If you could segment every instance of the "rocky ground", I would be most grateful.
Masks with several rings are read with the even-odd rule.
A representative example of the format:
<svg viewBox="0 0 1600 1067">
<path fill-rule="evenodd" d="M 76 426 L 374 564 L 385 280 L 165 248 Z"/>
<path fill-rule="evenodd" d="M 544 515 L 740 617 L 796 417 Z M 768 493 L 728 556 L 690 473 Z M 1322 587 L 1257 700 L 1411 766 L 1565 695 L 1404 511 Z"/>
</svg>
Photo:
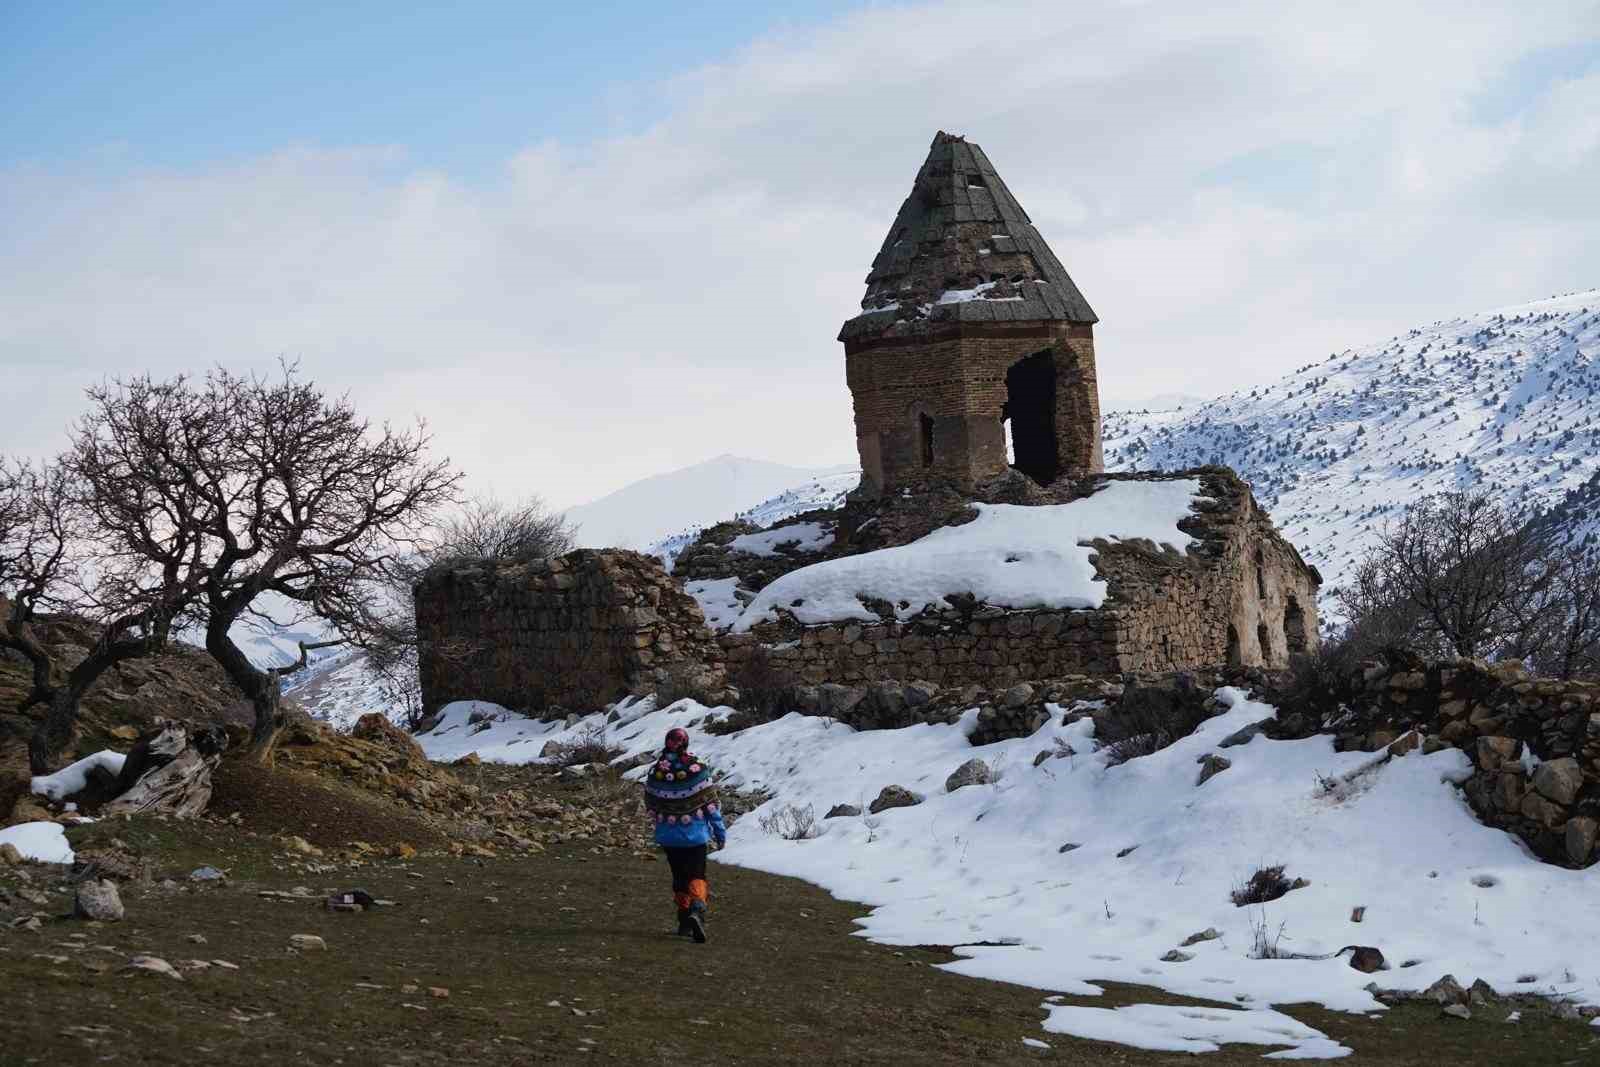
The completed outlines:
<svg viewBox="0 0 1600 1067">
<path fill-rule="evenodd" d="M 247 809 L 233 802 L 241 783 L 230 767 L 220 782 L 215 814 L 199 820 L 111 820 L 70 829 L 79 868 L 0 864 L 0 999 L 13 1009 L 0 1027 L 5 1063 L 273 1063 L 415 1064 L 616 1061 L 927 1063 L 1192 1063 L 1193 1059 L 1053 1036 L 1039 1030 L 1044 992 L 948 975 L 931 966 L 950 957 L 944 948 L 892 949 L 850 937 L 859 910 L 801 882 L 714 866 L 713 941 L 698 947 L 672 937 L 666 868 L 645 845 L 630 786 L 603 777 L 562 780 L 545 768 L 458 767 L 486 807 L 515 800 L 529 813 L 515 831 L 527 845 L 491 837 L 465 843 L 418 816 L 375 806 L 304 822 L 302 834 L 270 832 L 266 822 L 281 816 L 269 800 Z M 1291 1013 L 1353 1048 L 1360 1061 L 1384 1064 L 1478 1063 L 1577 1064 L 1600 1056 L 1600 1033 L 1526 1004 L 1476 1004 L 1469 1021 L 1445 1016 L 1431 1003 L 1407 1003 L 1370 1020 L 1299 1007 Z M 125 916 L 118 922 L 69 917 L 84 880 L 111 874 Z M 1174 1001 L 1152 990 L 1111 988 L 1093 1004 Z M 1215 1053 L 1216 1064 L 1259 1063 L 1262 1048 Z M 345 896 L 391 902 L 331 911 Z M 285 770 L 304 787 L 328 780 L 303 770 Z"/>
</svg>

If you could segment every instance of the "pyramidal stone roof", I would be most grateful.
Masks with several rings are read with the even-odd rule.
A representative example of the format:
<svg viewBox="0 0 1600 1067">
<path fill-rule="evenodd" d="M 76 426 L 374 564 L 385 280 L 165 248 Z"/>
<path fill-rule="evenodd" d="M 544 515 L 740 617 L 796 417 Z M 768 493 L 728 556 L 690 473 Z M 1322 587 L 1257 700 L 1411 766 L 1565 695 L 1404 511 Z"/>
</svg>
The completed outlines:
<svg viewBox="0 0 1600 1067">
<path fill-rule="evenodd" d="M 861 313 L 845 322 L 838 337 L 842 341 L 880 336 L 912 335 L 947 323 L 1040 321 L 1097 322 L 1097 316 L 979 146 L 962 137 L 940 131 L 871 268 Z"/>
</svg>

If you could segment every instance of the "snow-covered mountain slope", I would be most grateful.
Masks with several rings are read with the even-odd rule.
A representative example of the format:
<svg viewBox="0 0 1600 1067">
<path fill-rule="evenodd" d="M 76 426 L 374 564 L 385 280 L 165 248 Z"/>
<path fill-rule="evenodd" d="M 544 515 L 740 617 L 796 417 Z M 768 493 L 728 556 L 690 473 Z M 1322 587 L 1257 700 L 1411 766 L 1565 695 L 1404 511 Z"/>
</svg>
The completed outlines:
<svg viewBox="0 0 1600 1067">
<path fill-rule="evenodd" d="M 845 496 L 859 484 L 860 472 L 854 468 L 843 468 L 830 473 L 816 474 L 753 506 L 732 514 L 702 516 L 697 522 L 650 545 L 647 551 L 664 559 L 670 567 L 677 554 L 695 540 L 701 530 L 720 521 L 739 519 L 764 529 L 793 516 L 816 509 L 840 507 L 843 503 Z"/>
<path fill-rule="evenodd" d="M 369 669 L 366 654 L 359 649 L 339 648 L 311 661 L 306 669 L 287 676 L 284 680 L 284 693 L 295 700 L 312 718 L 322 721 L 339 730 L 349 730 L 362 715 L 375 711 L 388 712 L 393 718 L 400 712 L 384 697 L 380 678 Z"/>
<path fill-rule="evenodd" d="M 1104 419 L 1106 462 L 1110 469 L 1176 469 L 1211 463 L 1227 463 L 1253 484 L 1258 499 L 1325 578 L 1327 590 L 1347 577 L 1377 531 L 1411 501 L 1432 492 L 1459 489 L 1494 490 L 1513 509 L 1532 511 L 1553 507 L 1581 489 L 1568 524 L 1579 534 L 1594 533 L 1594 511 L 1585 505 L 1600 497 L 1600 290 L 1590 290 L 1428 325 L 1379 343 L 1347 350 L 1307 365 L 1272 386 L 1239 391 L 1178 411 L 1113 412 Z"/>
<path fill-rule="evenodd" d="M 803 468 L 728 455 L 723 455 L 689 467 L 648 477 L 592 502 L 566 510 L 565 516 L 578 527 L 578 543 L 585 547 L 615 547 L 649 550 L 652 545 L 675 538 L 685 538 L 702 528 L 762 505 L 801 486 L 832 476 L 854 476 L 853 467 Z"/>
<path fill-rule="evenodd" d="M 1032 736 L 972 746 L 976 708 L 957 723 L 860 732 L 824 717 L 792 715 L 730 735 L 709 735 L 705 724 L 733 713 L 684 700 L 656 711 L 651 698 L 593 714 L 572 726 L 543 724 L 476 701 L 450 705 L 435 730 L 417 739 L 432 759 L 450 761 L 475 751 L 485 762 L 533 763 L 547 741 L 598 731 L 628 759 L 658 749 L 668 728 L 686 727 L 694 752 L 725 773 L 724 789 L 764 790 L 772 799 L 735 823 L 717 860 L 804 879 L 874 908 L 860 923 L 864 935 L 885 945 L 959 945 L 952 972 L 1091 996 L 1098 980 L 1123 982 L 1238 1006 L 1232 1013 L 1141 1005 L 1117 1010 L 1046 1005 L 1045 1030 L 1184 1052 L 1212 1051 L 1223 1041 L 1290 1047 L 1279 1059 L 1348 1056 L 1349 1049 L 1271 1009 L 1274 1004 L 1317 1002 L 1339 1011 L 1384 1011 L 1365 986 L 1422 990 L 1449 972 L 1466 985 L 1479 977 L 1501 992 L 1540 992 L 1600 1004 L 1588 932 L 1600 921 L 1600 865 L 1580 872 L 1540 863 L 1510 835 L 1478 823 L 1454 786 L 1472 770 L 1468 758 L 1456 748 L 1386 760 L 1361 752 L 1335 752 L 1331 736 L 1279 741 L 1261 735 L 1228 749 L 1230 768 L 1201 783 L 1196 761 L 1234 732 L 1276 713 L 1235 689 L 1217 691 L 1229 710 L 1160 752 L 1115 766 L 1095 747 L 1093 718 L 1063 724 L 1060 715 Z M 1264 905 L 1236 907 L 1230 895 L 1260 867 L 1278 865 L 1308 884 Z M 1392 969 L 1365 975 L 1336 952 L 1352 942 L 1380 946 Z M 810 811 L 816 836 L 798 841 L 768 830 L 789 810 Z M 985 761 L 994 782 L 948 790 L 947 777 L 973 757 Z M 917 805 L 870 813 L 869 802 L 890 784 L 919 795 Z M 867 814 L 823 818 L 837 804 L 855 805 Z M 1263 941 L 1300 958 L 1261 958 Z M 1367 908 L 1362 926 L 1349 921 L 1356 906 Z M 1529 921 L 1533 913 L 1562 916 L 1561 922 Z M 1346 779 L 1331 793 L 1318 783 Z"/>
</svg>

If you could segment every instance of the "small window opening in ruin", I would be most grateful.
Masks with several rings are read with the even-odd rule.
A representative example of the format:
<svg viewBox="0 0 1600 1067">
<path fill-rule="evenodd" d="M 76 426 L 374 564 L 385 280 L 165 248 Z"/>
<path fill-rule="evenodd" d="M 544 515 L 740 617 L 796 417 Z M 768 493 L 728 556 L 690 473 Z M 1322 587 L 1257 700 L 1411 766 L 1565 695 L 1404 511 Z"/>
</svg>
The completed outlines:
<svg viewBox="0 0 1600 1067">
<path fill-rule="evenodd" d="M 1272 659 L 1269 632 L 1265 622 L 1258 624 L 1257 631 L 1258 643 L 1264 664 Z"/>
<path fill-rule="evenodd" d="M 926 468 L 934 466 L 934 420 L 929 414 L 923 413 L 919 415 L 919 424 L 922 466 Z"/>
<path fill-rule="evenodd" d="M 1226 662 L 1228 666 L 1242 666 L 1242 658 L 1239 637 L 1236 627 L 1230 623 L 1227 630 Z"/>
<path fill-rule="evenodd" d="M 1292 655 L 1304 654 L 1308 647 L 1305 615 L 1297 599 L 1291 595 L 1287 601 L 1284 616 L 1284 633 L 1286 649 Z"/>
<path fill-rule="evenodd" d="M 969 188 L 974 187 L 985 187 L 985 182 L 981 174 L 972 173 L 967 176 L 967 185 Z"/>
<path fill-rule="evenodd" d="M 1006 373 L 1007 398 L 1002 408 L 1002 419 L 1006 428 L 1008 464 L 1041 485 L 1050 485 L 1060 474 L 1055 416 L 1056 400 L 1056 371 L 1052 353 L 1047 350 L 1028 357 L 1012 366 Z"/>
</svg>

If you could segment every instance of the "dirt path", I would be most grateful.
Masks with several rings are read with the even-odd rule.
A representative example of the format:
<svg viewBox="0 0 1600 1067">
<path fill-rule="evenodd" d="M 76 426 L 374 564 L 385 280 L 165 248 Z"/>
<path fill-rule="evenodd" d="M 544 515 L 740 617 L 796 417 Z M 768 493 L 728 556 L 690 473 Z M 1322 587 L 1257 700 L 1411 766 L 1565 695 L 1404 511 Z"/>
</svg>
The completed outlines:
<svg viewBox="0 0 1600 1067">
<path fill-rule="evenodd" d="M 119 824 L 115 832 L 172 875 L 209 861 L 232 871 L 222 886 L 126 887 L 127 921 L 100 926 L 62 918 L 35 932 L 0 930 L 0 1062 L 7 1064 L 501 1064 L 606 1061 L 629 1063 L 878 1063 L 1259 1064 L 1264 1048 L 1238 1048 L 1207 1057 L 1148 1053 L 1042 1033 L 1041 991 L 954 977 L 931 966 L 949 957 L 938 949 L 893 950 L 849 936 L 859 910 L 800 882 L 715 865 L 712 943 L 698 947 L 673 937 L 664 863 L 564 846 L 536 858 L 386 860 L 316 872 L 259 839 L 219 824 Z M 1413 1007 L 1372 1021 L 1313 1010 L 1294 1013 L 1357 1049 L 1359 1063 L 1595 1063 L 1600 1044 L 1587 1028 L 1540 1018 L 1520 1023 L 1439 1021 L 1435 1012 Z M 361 914 L 334 914 L 319 907 L 323 889 L 358 887 L 400 903 Z M 121 971 L 133 954 L 154 954 L 180 967 L 184 981 Z M 1166 998 L 1147 990 L 1110 989 L 1100 1006 Z M 0 869 L 0 885 L 37 892 L 52 886 L 35 869 L 31 884 Z M 274 903 L 259 891 L 315 889 L 314 902 Z M 301 933 L 323 937 L 327 951 L 291 952 L 288 938 Z M 238 968 L 185 969 L 190 959 L 225 960 Z M 57 890 L 42 911 L 65 912 L 71 895 Z M 1023 1038 L 1046 1039 L 1050 1052 L 1024 1047 Z"/>
</svg>

